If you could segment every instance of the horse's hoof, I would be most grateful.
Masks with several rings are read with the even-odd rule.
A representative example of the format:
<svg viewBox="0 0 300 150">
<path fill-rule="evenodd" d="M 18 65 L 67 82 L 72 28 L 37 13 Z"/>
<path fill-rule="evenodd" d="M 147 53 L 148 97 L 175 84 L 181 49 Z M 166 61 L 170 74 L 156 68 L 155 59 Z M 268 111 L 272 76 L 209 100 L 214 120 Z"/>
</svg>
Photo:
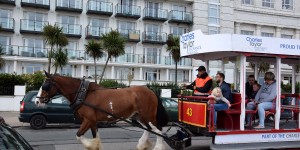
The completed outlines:
<svg viewBox="0 0 300 150">
<path fill-rule="evenodd" d="M 81 137 L 76 136 L 76 138 L 79 142 L 81 139 Z"/>
<path fill-rule="evenodd" d="M 159 145 L 155 145 L 155 148 L 154 146 L 153 150 L 166 150 L 166 148 L 164 144 L 157 144 Z"/>
<path fill-rule="evenodd" d="M 137 150 L 147 150 L 152 146 L 152 142 L 151 144 L 150 140 L 147 140 L 147 141 L 141 144 L 139 144 L 138 143 Z"/>
</svg>

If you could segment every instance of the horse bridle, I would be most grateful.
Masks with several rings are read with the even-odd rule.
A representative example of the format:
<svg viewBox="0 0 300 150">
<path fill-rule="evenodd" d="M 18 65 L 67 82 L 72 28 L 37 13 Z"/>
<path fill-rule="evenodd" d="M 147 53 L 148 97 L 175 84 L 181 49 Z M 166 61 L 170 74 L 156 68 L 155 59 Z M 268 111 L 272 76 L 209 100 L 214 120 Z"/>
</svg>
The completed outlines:
<svg viewBox="0 0 300 150">
<path fill-rule="evenodd" d="M 44 99 L 44 102 L 47 103 L 52 99 L 50 98 L 48 93 L 52 86 L 56 86 L 51 79 L 52 78 L 46 78 L 46 79 L 42 86 L 42 90 L 45 91 L 46 91 L 47 95 L 44 97 L 39 96 L 41 97 L 35 97 L 38 98 Z"/>
</svg>

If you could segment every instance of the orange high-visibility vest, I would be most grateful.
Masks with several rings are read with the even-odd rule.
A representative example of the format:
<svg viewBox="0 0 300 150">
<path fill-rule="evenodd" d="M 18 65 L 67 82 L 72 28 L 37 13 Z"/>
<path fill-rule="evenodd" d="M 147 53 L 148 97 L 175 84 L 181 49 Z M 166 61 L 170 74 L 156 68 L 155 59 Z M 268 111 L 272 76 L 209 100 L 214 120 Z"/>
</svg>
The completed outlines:
<svg viewBox="0 0 300 150">
<path fill-rule="evenodd" d="M 195 86 L 199 88 L 204 87 L 206 83 L 210 80 L 212 79 L 208 76 L 204 79 L 200 78 L 196 78 L 195 83 L 196 85 Z M 209 95 L 211 92 L 211 90 L 207 92 L 207 93 L 202 93 L 196 90 L 194 90 L 194 94 L 207 94 L 208 93 Z"/>
</svg>

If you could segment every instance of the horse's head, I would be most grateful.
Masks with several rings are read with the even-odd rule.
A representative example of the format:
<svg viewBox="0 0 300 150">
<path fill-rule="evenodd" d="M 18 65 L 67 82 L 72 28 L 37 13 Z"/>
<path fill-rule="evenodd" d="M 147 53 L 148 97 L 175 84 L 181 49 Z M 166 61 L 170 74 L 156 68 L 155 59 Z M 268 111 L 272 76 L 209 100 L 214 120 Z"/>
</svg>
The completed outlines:
<svg viewBox="0 0 300 150">
<path fill-rule="evenodd" d="M 56 84 L 54 80 L 54 76 L 52 75 L 51 75 L 45 71 L 45 73 L 46 77 L 47 77 L 39 90 L 36 100 L 37 105 L 38 104 L 42 104 L 47 103 L 51 100 L 51 98 L 57 95 L 58 91 L 57 85 Z"/>
</svg>

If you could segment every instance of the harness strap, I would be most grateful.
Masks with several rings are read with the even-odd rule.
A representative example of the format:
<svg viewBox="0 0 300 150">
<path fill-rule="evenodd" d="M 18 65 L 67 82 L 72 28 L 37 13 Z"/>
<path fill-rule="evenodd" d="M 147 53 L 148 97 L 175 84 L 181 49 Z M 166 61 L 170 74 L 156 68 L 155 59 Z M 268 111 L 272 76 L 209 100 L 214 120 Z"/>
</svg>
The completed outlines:
<svg viewBox="0 0 300 150">
<path fill-rule="evenodd" d="M 81 106 L 84 101 L 86 97 L 87 92 L 90 82 L 83 79 L 82 79 L 77 93 L 73 102 L 73 103 L 70 104 L 71 110 L 72 108 L 74 112 Z"/>
</svg>

